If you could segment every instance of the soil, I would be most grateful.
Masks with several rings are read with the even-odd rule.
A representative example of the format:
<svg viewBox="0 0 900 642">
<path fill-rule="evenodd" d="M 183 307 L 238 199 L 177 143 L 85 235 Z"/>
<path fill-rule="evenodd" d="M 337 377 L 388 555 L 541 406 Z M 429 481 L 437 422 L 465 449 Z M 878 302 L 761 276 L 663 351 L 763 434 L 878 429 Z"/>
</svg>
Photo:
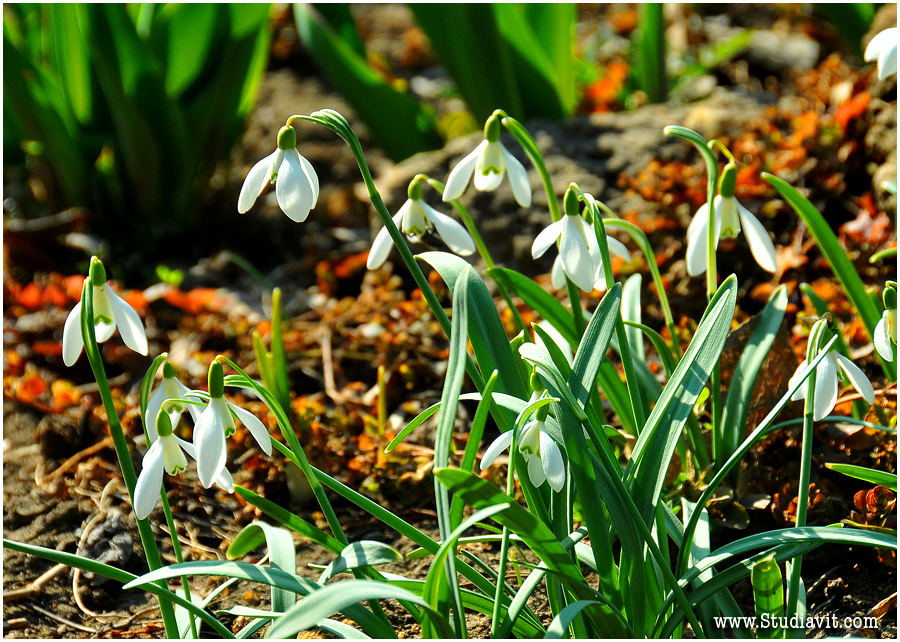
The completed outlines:
<svg viewBox="0 0 900 642">
<path fill-rule="evenodd" d="M 290 19 L 281 18 L 272 61 L 240 145 L 215 178 L 204 216 L 217 220 L 208 237 L 159 257 L 157 262 L 186 273 L 179 290 L 163 286 L 129 291 L 147 327 L 151 357 L 166 350 L 188 387 L 204 387 L 206 366 L 215 354 L 226 354 L 256 377 L 251 333 L 266 333 L 271 301 L 262 286 L 228 259 L 235 251 L 282 290 L 287 327 L 284 336 L 295 409 L 314 465 L 372 498 L 436 538 L 431 469 L 434 424 L 425 423 L 390 459 L 381 453 L 390 436 L 440 396 L 448 344 L 402 268 L 366 272 L 364 259 L 377 223 L 360 188 L 359 173 L 347 146 L 320 127 L 298 125 L 298 137 L 322 184 L 319 204 L 303 226 L 287 220 L 270 196 L 243 218 L 234 211 L 238 190 L 250 165 L 270 152 L 275 134 L 287 115 L 331 106 L 347 116 L 360 137 L 382 194 L 392 212 L 403 202 L 409 178 L 422 171 L 440 178 L 481 136 L 455 138 L 444 149 L 394 164 L 371 144 L 364 127 L 291 40 Z M 763 34 L 751 50 L 692 83 L 679 101 L 627 111 L 598 89 L 579 116 L 566 123 L 528 123 L 560 188 L 573 179 L 648 232 L 686 345 L 704 302 L 701 280 L 686 278 L 683 257 L 684 231 L 704 194 L 702 164 L 688 146 L 661 135 L 664 125 L 680 123 L 727 142 L 742 158 L 802 184 L 836 231 L 869 287 L 896 277 L 896 265 L 871 266 L 867 257 L 896 243 L 896 200 L 882 190 L 880 176 L 896 172 L 896 80 L 879 83 L 821 21 L 798 15 L 736 9 L 713 16 L 673 18 L 672 38 L 713 38 L 724 29 L 753 27 Z M 66 315 L 78 296 L 82 253 L 68 245 L 73 230 L 90 235 L 90 212 L 54 210 L 34 194 L 40 172 L 4 167 L 4 299 L 3 522 L 4 538 L 94 556 L 138 575 L 147 569 L 95 386 L 84 358 L 67 370 L 60 360 L 59 342 Z M 791 322 L 779 337 L 779 358 L 756 391 L 754 412 L 759 412 L 804 351 L 800 316 L 813 314 L 796 286 L 805 282 L 828 299 L 859 362 L 879 389 L 888 389 L 859 323 L 806 230 L 765 184 L 749 178 L 738 188 L 743 203 L 767 221 L 779 251 L 779 271 L 774 277 L 758 269 L 743 241 L 725 242 L 721 270 L 742 275 L 737 322 L 754 318 L 777 283 L 789 284 Z M 4 550 L 3 636 L 13 638 L 164 637 L 161 621 L 152 596 L 65 568 L 33 591 L 22 591 L 55 566 L 45 560 Z M 850 618 L 878 614 L 876 629 L 820 626 L 807 635 L 896 638 L 896 556 L 884 551 L 827 546 L 803 557 L 809 614 Z M 787 429 L 770 437 L 747 457 L 733 495 L 741 510 L 720 509 L 713 548 L 748 533 L 790 525 L 800 436 Z M 846 461 L 896 471 L 896 442 L 882 433 L 823 423 L 815 432 L 812 523 L 829 524 L 850 516 L 856 493 L 870 487 L 825 470 L 823 462 Z M 223 559 L 230 540 L 260 513 L 235 495 L 199 488 L 194 467 L 166 483 L 187 560 Z M 535 202 L 526 212 L 516 206 L 508 189 L 464 198 L 498 262 L 538 278 L 549 288 L 549 263 L 532 261 L 528 248 L 546 220 L 546 200 L 532 171 Z M 416 35 L 407 10 L 394 4 L 354 8 L 368 47 L 392 62 L 401 77 L 440 78 L 442 72 Z M 229 444 L 234 480 L 327 530 L 323 514 L 293 489 L 282 462 L 266 459 L 242 433 Z M 136 410 L 140 380 L 150 363 L 113 340 L 104 345 L 104 357 L 136 467 L 145 448 Z M 580 8 L 579 42 L 609 68 L 619 57 L 614 46 L 628 31 L 628 8 Z M 332 497 L 348 539 L 383 541 L 406 555 L 415 545 L 345 501 Z M 240 582 L 213 603 L 217 610 L 239 605 L 263 608 L 270 602 L 266 587 Z M 297 573 L 315 579 L 333 556 L 297 534 Z M 402 607 L 385 605 L 399 637 L 418 638 L 419 629 Z M 430 557 L 385 566 L 384 571 L 424 579 Z M 376 426 L 377 372 L 384 365 L 388 425 Z M 774 34 L 791 36 L 789 66 L 764 47 Z M 490 618 L 468 613 L 469 637 L 490 637 Z M 745 614 L 753 614 L 752 589 L 746 580 L 732 589 Z M 146 287 L 154 277 L 124 260 L 129 286 Z M 663 331 L 661 312 L 648 294 L 644 323 Z M 495 566 L 499 551 L 490 545 L 469 545 L 469 551 Z M 546 597 L 540 588 L 528 605 L 548 624 Z M 875 403 L 896 422 L 895 388 Z M 456 446 L 464 447 L 470 406 L 462 404 Z M 726 360 L 735 360 L 745 339 L 738 330 L 727 346 Z M 168 563 L 176 559 L 167 534 L 160 528 L 157 539 Z M 190 584 L 206 595 L 222 579 L 200 577 Z M 613 266 L 622 277 L 648 270 L 637 262 Z M 237 397 L 245 407 L 274 423 L 258 401 Z M 439 113 L 454 113 L 460 101 L 436 97 Z M 866 92 L 870 100 L 848 116 L 850 98 Z M 832 143 L 824 135 L 841 117 L 848 119 Z M 224 619 L 237 632 L 242 618 Z M 690 496 L 690 482 L 673 490 Z M 748 515 L 747 531 L 734 529 Z"/>
</svg>

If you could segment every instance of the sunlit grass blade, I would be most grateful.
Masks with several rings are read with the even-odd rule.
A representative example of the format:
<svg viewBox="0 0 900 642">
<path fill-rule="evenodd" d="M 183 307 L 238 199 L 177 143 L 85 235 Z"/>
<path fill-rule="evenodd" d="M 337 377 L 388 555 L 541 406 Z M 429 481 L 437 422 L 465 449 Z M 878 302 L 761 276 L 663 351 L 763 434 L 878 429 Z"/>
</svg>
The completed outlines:
<svg viewBox="0 0 900 642">
<path fill-rule="evenodd" d="M 443 616 L 432 609 L 425 599 L 409 591 L 381 582 L 347 580 L 321 588 L 304 598 L 276 622 L 269 632 L 268 637 L 276 639 L 294 638 L 300 632 L 317 625 L 318 622 L 339 611 L 347 613 L 353 607 L 364 610 L 358 603 L 368 600 L 397 599 L 416 604 L 424 609 L 427 619 L 435 626 L 441 638 L 452 638 L 453 632 Z M 389 635 L 385 635 L 377 629 L 363 627 L 364 631 L 376 637 L 397 638 L 392 629 Z"/>
<path fill-rule="evenodd" d="M 344 546 L 334 538 L 285 509 L 249 490 L 236 485 L 235 490 L 236 494 L 253 506 L 260 509 L 264 513 L 294 531 L 310 539 L 335 554 L 339 554 Z M 262 542 L 260 538 L 258 544 Z"/>
<path fill-rule="evenodd" d="M 735 368 L 722 416 L 721 429 L 723 433 L 719 439 L 714 439 L 713 443 L 720 451 L 712 453 L 714 461 L 718 464 L 724 463 L 738 446 L 746 432 L 746 425 L 755 386 L 763 364 L 770 352 L 782 323 L 788 300 L 786 286 L 782 285 L 772 294 L 761 314 L 757 325 Z"/>
<path fill-rule="evenodd" d="M 878 470 L 863 467 L 849 464 L 835 463 L 826 463 L 825 465 L 828 469 L 833 470 L 842 474 L 874 484 L 883 486 L 897 493 L 897 475 Z"/>
<path fill-rule="evenodd" d="M 722 351 L 733 317 L 737 293 L 737 279 L 732 275 L 725 280 L 711 300 L 684 356 L 664 389 L 638 439 L 626 469 L 626 482 L 633 490 L 634 500 L 648 526 L 652 524 L 662 485 L 679 434 Z"/>
<path fill-rule="evenodd" d="M 797 189 L 774 175 L 763 173 L 762 177 L 772 185 L 790 205 L 807 226 L 842 285 L 848 297 L 853 304 L 868 333 L 870 339 L 874 339 L 875 328 L 881 317 L 881 313 L 873 300 L 868 294 L 857 270 L 849 259 L 846 251 L 840 244 L 834 232 L 815 207 Z M 896 380 L 896 367 L 886 362 L 879 354 L 878 356 L 885 374 L 891 382 Z"/>
<path fill-rule="evenodd" d="M 351 543 L 341 551 L 337 559 L 328 564 L 317 581 L 323 585 L 338 574 L 349 570 L 393 563 L 402 560 L 402 555 L 394 549 L 386 544 L 376 541 L 364 540 Z"/>
<path fill-rule="evenodd" d="M 346 38 L 353 23 L 341 22 L 342 32 L 338 33 L 320 12 L 319 6 L 296 2 L 294 6 L 294 15 L 302 45 L 325 75 L 364 122 L 378 145 L 396 162 L 420 152 L 436 149 L 442 144 L 437 133 L 435 112 L 426 104 L 388 84 L 367 62 L 364 53 L 357 51 L 358 38 Z"/>
<path fill-rule="evenodd" d="M 767 620 L 771 622 L 775 618 L 782 618 L 784 610 L 784 591 L 782 574 L 779 566 L 774 559 L 774 553 L 754 564 L 751 570 L 751 582 L 754 594 L 754 604 L 757 620 L 757 638 L 779 639 L 784 637 L 784 628 L 780 625 L 773 627 L 765 627 L 760 624 Z"/>
<path fill-rule="evenodd" d="M 123 584 L 128 584 L 139 579 L 133 574 L 100 562 L 69 553 L 23 543 L 3 538 L 3 548 L 21 552 L 54 562 L 64 564 L 69 567 L 91 572 Z M 182 607 L 211 626 L 217 633 L 225 638 L 234 638 L 232 632 L 209 613 L 188 601 L 184 598 L 154 583 L 146 583 L 141 588 L 157 597 Z"/>
<path fill-rule="evenodd" d="M 232 542 L 226 553 L 229 559 L 236 559 L 255 549 L 264 541 L 267 548 L 270 560 L 270 566 L 291 573 L 296 573 L 296 553 L 292 536 L 288 530 L 262 522 L 254 522 L 245 527 Z M 271 600 L 272 610 L 276 612 L 284 612 L 293 605 L 297 597 L 289 591 L 273 586 L 271 592 Z"/>
<path fill-rule="evenodd" d="M 637 84 L 646 94 L 651 103 L 666 102 L 668 86 L 666 68 L 665 37 L 665 22 L 662 3 L 641 3 L 639 7 L 639 35 L 636 51 L 637 60 L 635 65 Z"/>
<path fill-rule="evenodd" d="M 557 87 L 567 114 L 571 114 L 576 106 L 578 95 L 576 83 L 576 64 L 574 42 L 577 12 L 575 3 L 525 3 L 521 6 L 537 40 L 548 57 L 557 82 Z"/>
</svg>

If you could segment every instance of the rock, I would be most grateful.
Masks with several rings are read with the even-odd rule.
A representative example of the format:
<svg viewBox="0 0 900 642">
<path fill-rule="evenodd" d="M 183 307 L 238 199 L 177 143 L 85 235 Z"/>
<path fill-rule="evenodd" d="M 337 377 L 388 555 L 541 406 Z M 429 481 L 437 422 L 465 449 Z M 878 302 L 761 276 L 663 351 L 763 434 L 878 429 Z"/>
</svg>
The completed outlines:
<svg viewBox="0 0 900 642">
<path fill-rule="evenodd" d="M 820 53 L 820 46 L 815 40 L 801 33 L 782 33 L 766 30 L 758 30 L 753 33 L 749 47 L 742 56 L 752 64 L 778 74 L 789 74 L 793 72 L 800 72 L 812 70 L 818 61 Z"/>
<path fill-rule="evenodd" d="M 617 186 L 620 173 L 636 175 L 655 158 L 669 161 L 696 162 L 698 153 L 687 142 L 664 135 L 664 126 L 677 124 L 694 128 L 706 137 L 734 136 L 751 120 L 762 115 L 763 107 L 752 98 L 719 88 L 709 99 L 688 106 L 667 104 L 644 107 L 632 112 L 604 113 L 576 117 L 561 123 L 537 121 L 526 124 L 543 155 L 558 198 L 562 196 L 569 183 L 574 182 L 620 214 L 632 209 L 657 207 Z M 531 245 L 538 232 L 551 222 L 540 177 L 513 138 L 505 133 L 502 141 L 509 151 L 526 165 L 534 195 L 531 207 L 523 209 L 516 204 L 507 180 L 494 192 L 479 192 L 470 184 L 461 200 L 471 214 L 495 261 L 530 274 L 548 273 L 555 254 L 551 251 L 537 263 L 531 258 Z M 419 172 L 445 182 L 452 168 L 484 139 L 480 132 L 450 141 L 444 149 L 417 155 L 391 168 L 377 179 L 378 189 L 392 215 L 406 201 L 409 182 Z M 433 190 L 425 189 L 425 200 L 440 211 L 450 214 L 451 208 Z M 372 237 L 381 229 L 381 222 L 373 215 Z M 413 246 L 414 254 L 425 250 L 423 246 Z"/>
</svg>

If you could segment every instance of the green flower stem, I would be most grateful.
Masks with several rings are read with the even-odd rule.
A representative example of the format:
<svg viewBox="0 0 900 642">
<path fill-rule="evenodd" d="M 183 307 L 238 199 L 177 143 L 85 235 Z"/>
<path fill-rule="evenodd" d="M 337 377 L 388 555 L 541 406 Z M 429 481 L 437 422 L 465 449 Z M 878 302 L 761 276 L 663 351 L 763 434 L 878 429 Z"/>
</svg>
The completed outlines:
<svg viewBox="0 0 900 642">
<path fill-rule="evenodd" d="M 468 211 L 458 199 L 451 202 L 452 207 L 459 215 L 473 239 L 478 252 L 488 269 L 494 268 L 495 264 L 489 251 Z M 516 324 L 523 333 L 526 341 L 531 341 L 531 332 L 515 305 L 509 292 L 501 282 L 495 281 L 502 295 L 513 315 Z M 428 184 L 442 195 L 445 185 L 438 180 L 426 177 Z"/>
<path fill-rule="evenodd" d="M 504 114 L 501 123 L 516 138 L 541 177 L 543 186 L 547 197 L 549 209 L 553 222 L 559 221 L 562 215 L 551 177 L 541 153 L 534 139 L 524 126 L 517 120 Z M 566 275 L 567 292 L 572 310 L 575 329 L 579 337 L 583 334 L 586 327 L 586 322 L 582 313 L 579 290 Z"/>
<path fill-rule="evenodd" d="M 636 372 L 621 313 L 617 313 L 615 332 L 626 379 L 626 384 L 631 401 L 634 424 L 639 432 L 646 422 L 646 414 Z M 589 210 L 593 221 L 594 232 L 600 249 L 606 283 L 609 289 L 616 282 L 612 272 L 610 255 L 606 238 L 605 225 L 595 199 L 587 197 L 580 187 L 572 183 L 574 187 Z"/>
<path fill-rule="evenodd" d="M 800 473 L 795 527 L 799 528 L 806 525 L 808 510 L 810 476 L 811 472 L 816 380 L 816 369 L 812 369 L 806 382 L 807 387 L 804 408 L 802 442 Z M 794 617 L 798 610 L 802 556 L 799 556 L 792 561 L 788 584 L 786 614 L 788 618 Z M 806 363 L 811 364 L 819 351 L 819 344 L 825 333 L 828 321 L 820 318 L 811 330 L 808 342 Z"/>
<path fill-rule="evenodd" d="M 167 499 L 164 489 L 161 492 L 164 511 L 177 564 L 184 563 L 181 547 L 177 534 L 177 529 L 171 509 Z M 190 631 L 194 640 L 199 639 L 195 618 L 189 611 L 188 616 L 190 627 Z M 191 593 L 189 584 L 186 576 L 182 576 L 181 581 L 182 587 L 187 601 L 191 602 Z"/>
<path fill-rule="evenodd" d="M 684 127 L 676 126 L 669 126 L 664 129 L 666 134 L 681 138 L 693 144 L 704 158 L 707 171 L 707 248 L 708 266 L 706 278 L 708 300 L 712 298 L 717 289 L 716 247 L 714 203 L 719 174 L 717 161 L 711 147 L 721 144 L 716 141 L 708 142 L 698 133 Z M 721 451 L 724 440 L 722 420 L 721 379 L 720 366 L 717 361 L 710 375 L 710 398 L 713 450 L 714 456 Z"/>
<path fill-rule="evenodd" d="M 126 487 L 133 506 L 134 500 L 134 491 L 137 479 L 128 448 L 112 398 L 95 333 L 92 277 L 90 275 L 84 282 L 82 293 L 82 301 L 81 330 L 84 341 L 85 352 L 96 380 L 107 418 L 117 457 Z M 149 519 L 136 519 L 139 533 L 150 571 L 160 569 L 163 565 Z M 158 601 L 167 637 L 178 637 L 178 629 L 173 607 L 170 602 L 160 599 Z M 166 583 L 161 580 L 155 584 L 164 590 L 168 590 Z"/>
</svg>

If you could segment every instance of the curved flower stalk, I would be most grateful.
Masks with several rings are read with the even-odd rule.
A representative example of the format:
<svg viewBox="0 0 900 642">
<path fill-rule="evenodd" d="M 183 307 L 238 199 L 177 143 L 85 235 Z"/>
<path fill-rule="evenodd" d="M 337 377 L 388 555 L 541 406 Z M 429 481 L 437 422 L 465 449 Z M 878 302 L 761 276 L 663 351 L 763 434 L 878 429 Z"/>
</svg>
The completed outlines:
<svg viewBox="0 0 900 642">
<path fill-rule="evenodd" d="M 163 366 L 163 380 L 148 401 L 144 422 L 151 441 L 156 439 L 156 417 L 165 404 L 172 426 L 177 426 L 181 415 L 185 410 L 189 411 L 195 424 L 199 418 L 200 412 L 193 403 L 166 403 L 174 400 L 185 399 L 187 395 L 191 393 L 190 389 L 178 380 L 175 375 L 174 367 L 166 360 Z"/>
<path fill-rule="evenodd" d="M 450 217 L 435 210 L 422 200 L 421 178 L 417 175 L 410 184 L 408 191 L 409 198 L 392 219 L 399 230 L 413 242 L 421 242 L 429 233 L 436 231 L 452 251 L 463 256 L 471 255 L 476 249 L 473 239 L 462 225 Z M 392 242 L 388 229 L 384 226 L 375 239 L 367 260 L 367 268 L 374 270 L 381 266 L 390 254 Z"/>
<path fill-rule="evenodd" d="M 896 282 L 889 282 L 883 293 L 883 301 L 885 308 L 882 317 L 875 327 L 874 344 L 878 354 L 888 362 L 894 362 L 894 350 L 898 342 L 898 327 L 897 304 Z"/>
<path fill-rule="evenodd" d="M 537 488 L 547 481 L 554 491 L 559 492 L 563 489 L 566 479 L 565 465 L 560 448 L 545 430 L 546 406 L 541 406 L 535 415 L 520 431 L 517 447 L 526 462 L 530 481 Z M 485 470 L 492 465 L 500 453 L 511 447 L 515 430 L 510 430 L 503 433 L 489 445 L 482 458 L 480 470 Z M 533 392 L 528 405 L 539 399 L 538 393 Z M 521 415 L 516 424 L 521 420 Z M 543 414 L 543 419 L 539 418 Z"/>
<path fill-rule="evenodd" d="M 238 211 L 243 214 L 249 210 L 268 184 L 274 183 L 276 188 L 276 198 L 279 206 L 288 217 L 297 222 L 305 221 L 311 209 L 316 205 L 319 194 L 319 185 L 318 178 L 311 164 L 296 150 L 296 133 L 292 125 L 283 126 L 278 134 L 276 151 L 258 162 L 252 167 L 242 186 L 238 202 Z"/>
<path fill-rule="evenodd" d="M 867 403 L 872 404 L 875 399 L 875 392 L 871 383 L 860 369 L 851 361 L 835 351 L 831 350 L 816 368 L 815 376 L 814 401 L 814 408 L 813 419 L 819 421 L 830 414 L 837 402 L 839 380 L 848 380 L 855 389 L 860 393 Z M 803 361 L 789 382 L 789 386 L 793 386 L 797 381 L 806 375 L 807 361 Z M 792 397 L 792 401 L 805 400 L 807 395 L 807 385 L 801 385 Z"/>
<path fill-rule="evenodd" d="M 227 450 L 226 445 L 226 437 L 233 435 L 236 430 L 232 413 L 242 422 L 266 454 L 271 456 L 272 448 L 271 437 L 262 422 L 251 413 L 224 399 L 224 375 L 222 365 L 214 360 L 209 369 L 209 400 L 207 406 L 200 414 L 196 422 L 193 446 L 196 452 L 198 475 L 201 485 L 208 489 L 216 480 L 225 468 Z"/>
<path fill-rule="evenodd" d="M 118 327 L 125 345 L 142 355 L 148 355 L 148 344 L 144 328 L 135 310 L 115 293 L 107 283 L 105 269 L 99 259 L 92 257 L 92 280 L 94 308 L 94 323 L 97 342 L 102 343 L 109 339 Z M 64 325 L 62 346 L 63 360 L 66 366 L 72 366 L 78 359 L 84 347 L 81 325 L 82 301 L 78 302 L 70 312 Z"/>
<path fill-rule="evenodd" d="M 775 248 L 773 243 L 764 227 L 757 218 L 738 202 L 734 195 L 737 170 L 735 163 L 730 162 L 723 171 L 719 185 L 719 194 L 714 201 L 714 211 L 716 247 L 720 238 L 735 238 L 743 230 L 749 244 L 753 257 L 764 270 L 774 274 L 777 268 Z M 706 243 L 709 219 L 707 203 L 700 207 L 690 223 L 687 233 L 687 254 L 686 259 L 687 271 L 690 276 L 696 276 L 706 273 L 709 268 L 708 248 Z"/>
<path fill-rule="evenodd" d="M 523 207 L 530 207 L 532 200 L 532 192 L 525 167 L 499 142 L 502 112 L 497 111 L 489 117 L 484 129 L 484 141 L 472 152 L 461 160 L 449 175 L 443 195 L 443 201 L 448 202 L 458 199 L 463 193 L 473 175 L 475 188 L 482 192 L 493 191 L 502 183 L 504 175 L 508 175 L 513 194 L 518 204 Z"/>
<path fill-rule="evenodd" d="M 897 27 L 892 27 L 884 30 L 872 38 L 867 47 L 864 56 L 865 62 L 872 62 L 877 60 L 878 74 L 879 80 L 884 80 L 888 76 L 897 72 L 897 63 L 898 31 Z"/>
</svg>

